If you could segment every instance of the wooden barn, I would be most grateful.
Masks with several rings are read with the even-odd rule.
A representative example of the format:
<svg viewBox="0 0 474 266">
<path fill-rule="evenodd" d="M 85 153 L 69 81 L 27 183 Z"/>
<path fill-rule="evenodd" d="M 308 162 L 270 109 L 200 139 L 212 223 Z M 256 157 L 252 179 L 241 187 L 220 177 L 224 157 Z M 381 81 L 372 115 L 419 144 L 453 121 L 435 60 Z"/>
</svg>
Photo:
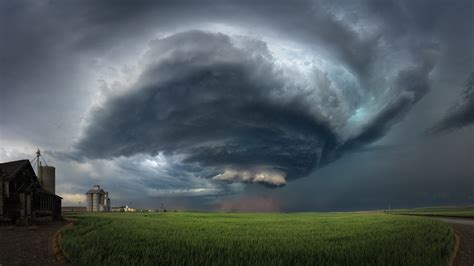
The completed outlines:
<svg viewBox="0 0 474 266">
<path fill-rule="evenodd" d="M 41 180 L 38 179 L 29 160 L 20 160 L 3 163 L 0 163 L 0 220 L 14 222 L 19 221 L 27 221 L 41 217 L 48 217 L 57 218 L 61 216 L 61 202 L 62 198 L 54 193 L 43 188 Z"/>
</svg>

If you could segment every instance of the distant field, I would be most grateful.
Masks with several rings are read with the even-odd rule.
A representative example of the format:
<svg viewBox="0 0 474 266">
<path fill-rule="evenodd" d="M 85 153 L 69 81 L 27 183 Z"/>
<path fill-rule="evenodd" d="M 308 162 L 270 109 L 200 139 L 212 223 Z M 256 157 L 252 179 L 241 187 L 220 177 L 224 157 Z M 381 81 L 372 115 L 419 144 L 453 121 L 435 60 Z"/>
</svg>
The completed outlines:
<svg viewBox="0 0 474 266">
<path fill-rule="evenodd" d="M 418 217 L 378 214 L 347 213 L 343 214 L 317 213 L 269 214 L 174 212 L 150 214 L 126 213 L 80 214 L 74 216 L 79 219 L 74 229 L 64 232 L 60 245 L 72 259 L 74 265 L 214 265 L 401 265 L 446 265 L 454 245 L 453 232 L 445 222 Z"/>
<path fill-rule="evenodd" d="M 415 215 L 436 216 L 459 217 L 474 218 L 474 206 L 454 207 L 456 206 L 447 206 L 443 207 L 427 207 L 423 208 L 403 209 L 397 209 L 392 211 L 392 213 L 397 214 L 410 214 Z"/>
</svg>

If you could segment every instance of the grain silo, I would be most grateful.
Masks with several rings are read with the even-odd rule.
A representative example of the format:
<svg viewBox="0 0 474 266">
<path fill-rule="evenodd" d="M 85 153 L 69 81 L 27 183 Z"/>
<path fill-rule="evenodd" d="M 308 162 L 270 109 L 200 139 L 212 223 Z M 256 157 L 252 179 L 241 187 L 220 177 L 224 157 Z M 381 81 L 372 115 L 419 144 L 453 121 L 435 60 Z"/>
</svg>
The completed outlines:
<svg viewBox="0 0 474 266">
<path fill-rule="evenodd" d="M 87 211 L 89 212 L 93 210 L 93 204 L 92 206 L 93 199 L 92 201 L 93 197 L 93 194 L 86 193 L 88 194 L 86 194 L 87 196 Z"/>
<path fill-rule="evenodd" d="M 39 149 L 38 149 L 36 153 L 37 173 L 38 178 L 41 186 L 43 189 L 54 194 L 55 194 L 55 167 L 49 166 L 46 163 L 43 158 Z M 44 165 L 43 166 L 41 159 L 46 164 Z"/>
<path fill-rule="evenodd" d="M 100 185 L 95 185 L 94 187 L 87 192 L 86 191 L 87 199 L 87 211 L 95 212 L 104 211 L 110 211 L 110 200 L 108 196 L 108 192 L 105 192 L 102 188 L 101 190 Z"/>
<path fill-rule="evenodd" d="M 105 206 L 105 211 L 110 211 L 111 209 L 110 203 L 110 199 L 108 195 L 108 192 L 106 192 L 104 204 Z"/>
<path fill-rule="evenodd" d="M 49 166 L 40 166 L 40 181 L 43 188 L 44 189 L 52 193 L 55 193 L 55 167 Z"/>
<path fill-rule="evenodd" d="M 93 208 L 92 206 L 93 211 L 99 211 L 99 207 L 100 199 L 101 194 L 99 193 L 95 193 L 91 195 L 93 196 L 93 198 L 92 202 L 93 206 Z"/>
</svg>

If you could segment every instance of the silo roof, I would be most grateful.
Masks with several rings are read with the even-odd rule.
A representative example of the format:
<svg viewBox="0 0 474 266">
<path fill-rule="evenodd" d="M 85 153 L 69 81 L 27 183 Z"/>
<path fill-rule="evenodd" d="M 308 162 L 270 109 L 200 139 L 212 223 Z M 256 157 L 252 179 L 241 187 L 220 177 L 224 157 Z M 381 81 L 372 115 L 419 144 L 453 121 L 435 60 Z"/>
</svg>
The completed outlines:
<svg viewBox="0 0 474 266">
<path fill-rule="evenodd" d="M 97 190 L 95 189 L 91 189 L 87 191 L 86 194 L 106 194 L 104 190 L 102 189 Z"/>
</svg>

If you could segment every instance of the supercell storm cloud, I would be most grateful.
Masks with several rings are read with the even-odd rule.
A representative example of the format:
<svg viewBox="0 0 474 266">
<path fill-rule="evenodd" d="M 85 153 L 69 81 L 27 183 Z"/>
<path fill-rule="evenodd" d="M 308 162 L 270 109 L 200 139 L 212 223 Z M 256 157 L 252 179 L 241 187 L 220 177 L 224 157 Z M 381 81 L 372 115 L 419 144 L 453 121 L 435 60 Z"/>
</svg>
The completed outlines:
<svg viewBox="0 0 474 266">
<path fill-rule="evenodd" d="M 471 27 L 474 8 L 473 1 L 371 1 L 142 1 L 5 1 L 1 3 L 2 31 L 6 41 L 0 42 L 1 52 L 1 150 L 2 160 L 24 157 L 39 146 L 51 154 L 52 160 L 70 168 L 61 191 L 71 199 L 94 182 L 116 184 L 117 195 L 133 195 L 137 201 L 153 202 L 145 197 L 177 196 L 210 197 L 243 193 L 281 193 L 283 203 L 304 189 L 290 184 L 309 183 L 308 187 L 318 187 L 320 195 L 308 190 L 308 198 L 321 198 L 348 194 L 357 183 L 368 201 L 384 202 L 386 193 L 365 192 L 367 188 L 401 180 L 393 194 L 434 183 L 432 193 L 424 198 L 427 202 L 455 191 L 448 176 L 470 185 L 473 170 L 467 162 L 472 144 L 473 103 L 474 35 Z M 435 161 L 451 171 L 443 174 L 433 166 Z M 355 173 L 347 183 L 340 180 L 345 173 Z M 367 172 L 356 174 L 358 165 L 366 165 Z M 338 188 L 326 189 L 332 182 L 340 182 Z M 265 187 L 281 187 L 274 191 Z"/>
<path fill-rule="evenodd" d="M 334 160 L 345 151 L 376 140 L 421 97 L 428 91 L 427 79 L 433 64 L 435 51 L 430 47 L 416 51 L 422 54 L 416 62 L 401 58 L 391 58 L 390 53 L 380 55 L 383 59 L 383 64 L 392 64 L 390 71 L 370 71 L 381 64 L 374 55 L 371 64 L 367 64 L 363 74 L 349 70 L 352 62 L 337 61 L 312 52 L 290 55 L 280 54 L 262 39 L 242 35 L 230 36 L 219 32 L 188 31 L 151 41 L 150 47 L 141 60 L 143 69 L 135 83 L 125 93 L 111 96 L 100 106 L 91 111 L 91 121 L 78 145 L 78 149 L 89 157 L 131 156 L 139 153 L 173 155 L 183 155 L 185 163 L 195 163 L 204 168 L 213 170 L 215 180 L 251 182 L 282 186 L 286 181 L 308 175 L 311 170 Z M 404 60 L 398 66 L 396 60 Z"/>
</svg>

